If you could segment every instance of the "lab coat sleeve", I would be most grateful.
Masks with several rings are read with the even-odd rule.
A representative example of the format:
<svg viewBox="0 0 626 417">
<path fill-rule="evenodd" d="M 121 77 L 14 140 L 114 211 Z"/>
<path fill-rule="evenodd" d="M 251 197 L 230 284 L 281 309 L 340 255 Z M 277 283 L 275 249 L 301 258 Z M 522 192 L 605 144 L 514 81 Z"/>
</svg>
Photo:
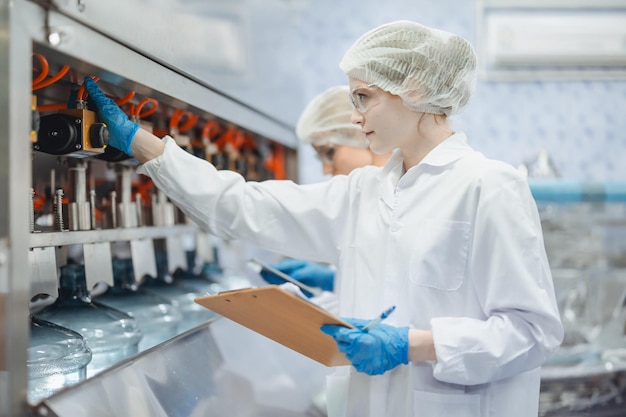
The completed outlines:
<svg viewBox="0 0 626 417">
<path fill-rule="evenodd" d="M 495 184 L 485 184 L 481 191 L 470 249 L 467 278 L 474 287 L 476 295 L 484 313 L 485 319 L 457 317 L 445 317 L 433 318 L 431 322 L 437 360 L 434 365 L 434 377 L 441 381 L 465 385 L 488 383 L 539 367 L 560 344 L 563 337 L 563 330 L 556 302 L 551 274 L 544 246 L 540 222 L 536 206 L 525 180 L 510 173 Z"/>
<path fill-rule="evenodd" d="M 347 223 L 342 217 L 349 211 L 341 208 L 344 199 L 339 197 L 345 194 L 345 183 L 342 179 L 328 183 L 301 186 L 289 181 L 246 182 L 242 176 L 232 171 L 219 171 L 211 164 L 184 151 L 171 138 L 165 137 L 166 145 L 163 154 L 141 166 L 137 172 L 151 177 L 156 186 L 161 190 L 186 214 L 202 228 L 224 239 L 244 239 L 263 248 L 290 256 L 331 263 L 336 261 L 338 244 L 342 232 L 340 225 Z"/>
</svg>

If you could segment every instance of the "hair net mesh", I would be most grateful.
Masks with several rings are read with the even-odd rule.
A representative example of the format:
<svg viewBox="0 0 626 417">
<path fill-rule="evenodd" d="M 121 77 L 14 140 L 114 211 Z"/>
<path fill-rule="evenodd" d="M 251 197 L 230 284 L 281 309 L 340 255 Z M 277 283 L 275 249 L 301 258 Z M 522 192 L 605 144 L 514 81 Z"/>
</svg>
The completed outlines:
<svg viewBox="0 0 626 417">
<path fill-rule="evenodd" d="M 414 111 L 448 115 L 458 113 L 468 102 L 473 92 L 476 75 L 476 55 L 469 42 L 459 36 L 409 21 L 396 21 L 378 27 L 366 33 L 357 40 L 345 54 L 339 65 L 347 76 L 375 85 L 388 92 L 401 97 L 405 106 Z"/>
<path fill-rule="evenodd" d="M 315 97 L 306 107 L 299 118 L 296 128 L 296 135 L 301 141 L 315 145 L 336 144 L 357 147 L 369 147 L 367 140 L 359 127 L 351 122 L 351 116 L 353 109 L 349 97 L 349 86 L 336 86 L 328 89 Z"/>
</svg>

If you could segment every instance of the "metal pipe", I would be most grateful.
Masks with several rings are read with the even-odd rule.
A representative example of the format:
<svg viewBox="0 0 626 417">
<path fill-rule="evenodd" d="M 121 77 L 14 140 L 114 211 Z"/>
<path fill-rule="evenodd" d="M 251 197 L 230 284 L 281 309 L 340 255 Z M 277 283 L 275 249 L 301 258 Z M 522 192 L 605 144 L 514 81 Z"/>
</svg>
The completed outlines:
<svg viewBox="0 0 626 417">
<path fill-rule="evenodd" d="M 112 228 L 117 228 L 117 195 L 116 191 L 111 191 L 110 194 L 110 204 L 111 214 L 112 224 Z"/>
<path fill-rule="evenodd" d="M 96 193 L 94 189 L 91 189 L 89 195 L 90 193 L 90 205 L 91 225 L 91 229 L 94 230 L 97 228 L 96 221 Z"/>
</svg>

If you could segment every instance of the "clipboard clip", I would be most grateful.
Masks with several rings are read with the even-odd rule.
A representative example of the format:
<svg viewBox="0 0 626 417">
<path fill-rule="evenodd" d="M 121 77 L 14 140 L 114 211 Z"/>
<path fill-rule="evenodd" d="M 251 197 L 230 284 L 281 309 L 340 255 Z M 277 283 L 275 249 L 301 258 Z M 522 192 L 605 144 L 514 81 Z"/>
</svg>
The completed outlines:
<svg viewBox="0 0 626 417">
<path fill-rule="evenodd" d="M 314 296 L 318 296 L 322 294 L 323 290 L 318 288 L 309 286 L 299 281 L 279 270 L 267 264 L 256 259 L 251 259 L 247 262 L 250 264 L 255 265 L 266 271 L 271 273 L 286 281 L 295 285 L 305 292 L 307 292 Z"/>
<path fill-rule="evenodd" d="M 254 287 L 248 287 L 246 288 L 239 288 L 227 290 L 224 290 L 217 293 L 219 295 L 226 294 L 239 291 L 242 290 L 256 288 Z M 215 295 L 213 294 L 207 293 L 204 295 L 208 296 Z"/>
</svg>

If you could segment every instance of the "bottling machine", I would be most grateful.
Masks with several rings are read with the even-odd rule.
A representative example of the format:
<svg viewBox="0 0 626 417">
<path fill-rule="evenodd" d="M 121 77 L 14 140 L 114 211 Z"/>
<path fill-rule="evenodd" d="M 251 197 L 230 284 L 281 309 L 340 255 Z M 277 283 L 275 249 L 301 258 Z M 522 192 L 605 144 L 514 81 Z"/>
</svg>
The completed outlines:
<svg viewBox="0 0 626 417">
<path fill-rule="evenodd" d="M 246 242 L 220 242 L 190 222 L 164 195 L 135 173 L 137 161 L 108 145 L 108 130 L 95 113 L 81 82 L 88 75 L 136 121 L 160 136 L 170 134 L 184 149 L 221 167 L 238 171 L 248 179 L 295 178 L 295 128 L 238 93 L 235 84 L 247 83 L 245 91 L 255 91 L 249 63 L 250 43 L 244 36 L 250 23 L 244 2 L 145 2 L 37 1 L 17 0 L 0 4 L 0 167 L 0 389 L 0 416 L 12 416 L 243 415 L 294 416 L 321 413 L 316 403 L 327 368 L 216 315 L 192 302 L 195 296 L 248 284 L 242 275 L 221 269 L 216 257 L 223 250 L 244 257 Z M 110 345 L 118 338 L 130 344 L 114 355 Z M 156 330 L 163 332 L 144 346 L 140 343 Z"/>
</svg>

